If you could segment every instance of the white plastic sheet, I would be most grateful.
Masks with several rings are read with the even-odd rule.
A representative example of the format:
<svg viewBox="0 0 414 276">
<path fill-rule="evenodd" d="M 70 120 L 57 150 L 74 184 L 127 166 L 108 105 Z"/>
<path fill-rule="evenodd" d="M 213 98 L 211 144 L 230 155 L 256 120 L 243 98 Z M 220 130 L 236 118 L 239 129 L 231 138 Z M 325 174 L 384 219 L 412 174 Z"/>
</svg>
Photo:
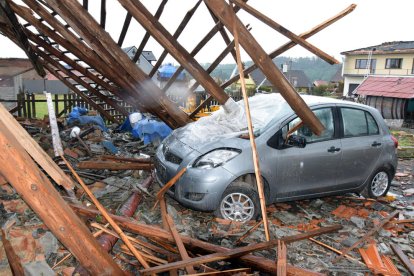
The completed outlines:
<svg viewBox="0 0 414 276">
<path fill-rule="evenodd" d="M 226 137 L 230 137 L 237 136 L 243 133 L 247 132 L 247 122 L 243 100 L 236 102 L 230 99 L 225 105 L 208 117 L 203 117 L 197 121 L 189 124 L 178 130 L 179 133 L 177 138 L 183 142 L 190 145 L 196 143 L 204 143 Z M 257 94 L 249 99 L 249 103 L 253 126 L 255 133 L 259 132 L 265 128 L 271 121 L 284 115 L 292 109 L 289 106 L 280 94 L 273 93 L 271 94 Z"/>
</svg>

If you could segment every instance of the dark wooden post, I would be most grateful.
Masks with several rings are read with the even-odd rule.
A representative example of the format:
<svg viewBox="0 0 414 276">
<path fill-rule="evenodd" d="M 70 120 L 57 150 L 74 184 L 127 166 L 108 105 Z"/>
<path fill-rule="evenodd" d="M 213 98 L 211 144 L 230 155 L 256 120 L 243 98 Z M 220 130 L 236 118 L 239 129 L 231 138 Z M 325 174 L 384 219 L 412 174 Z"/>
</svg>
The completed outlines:
<svg viewBox="0 0 414 276">
<path fill-rule="evenodd" d="M 240 43 L 249 55 L 258 66 L 272 84 L 279 90 L 281 94 L 304 123 L 310 127 L 315 134 L 320 135 L 324 128 L 324 127 L 315 115 L 309 108 L 304 101 L 294 89 L 281 72 L 277 68 L 271 59 L 260 45 L 236 16 L 235 19 L 235 23 L 237 27 L 237 31 L 239 35 Z M 232 18 L 231 14 L 233 13 L 232 7 L 223 0 L 204 0 L 207 5 L 226 27 L 229 31 L 233 33 L 232 22 Z"/>
<path fill-rule="evenodd" d="M 35 95 L 34 92 L 31 96 L 32 112 L 32 118 L 36 118 L 36 102 Z"/>
</svg>

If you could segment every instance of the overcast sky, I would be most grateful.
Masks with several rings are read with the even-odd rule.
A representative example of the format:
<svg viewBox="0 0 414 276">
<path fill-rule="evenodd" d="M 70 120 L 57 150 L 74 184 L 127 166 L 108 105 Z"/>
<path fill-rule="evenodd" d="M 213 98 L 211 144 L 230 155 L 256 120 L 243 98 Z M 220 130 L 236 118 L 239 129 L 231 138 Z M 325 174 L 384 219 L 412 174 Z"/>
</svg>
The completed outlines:
<svg viewBox="0 0 414 276">
<path fill-rule="evenodd" d="M 357 4 L 356 10 L 308 40 L 317 47 L 341 60 L 340 52 L 375 45 L 389 41 L 400 41 L 414 40 L 413 23 L 414 0 L 357 0 L 353 1 L 347 0 L 291 0 L 287 1 L 269 0 L 250 0 L 248 3 L 294 33 L 299 34 L 308 30 L 341 11 L 353 3 Z M 204 4 L 202 3 L 187 27 L 179 38 L 179 42 L 189 51 L 200 41 L 213 25 L 213 21 Z M 270 52 L 287 41 L 287 39 L 243 11 L 239 11 L 239 15 L 244 24 L 250 24 L 252 28 L 252 33 L 266 51 Z M 170 33 L 174 32 L 185 14 L 196 2 L 196 0 L 169 0 L 161 17 L 161 21 Z M 107 30 L 117 41 L 122 27 L 126 12 L 116 0 L 107 0 Z M 216 35 L 195 58 L 200 62 L 212 62 L 226 46 L 220 35 Z M 24 53 L 8 39 L 0 35 L 0 57 L 25 57 Z M 133 20 L 123 46 L 139 45 L 145 31 Z M 292 57 L 313 56 L 309 51 L 297 46 L 282 55 Z M 152 50 L 157 58 L 161 54 L 162 48 L 155 40 L 151 39 L 144 50 Z M 162 0 L 141 0 L 153 14 Z M 93 0 L 89 2 L 91 13 L 98 18 L 101 1 Z M 224 62 L 231 63 L 235 62 L 228 56 Z M 244 53 L 243 60 L 251 59 Z M 166 61 L 175 62 L 170 56 Z"/>
</svg>

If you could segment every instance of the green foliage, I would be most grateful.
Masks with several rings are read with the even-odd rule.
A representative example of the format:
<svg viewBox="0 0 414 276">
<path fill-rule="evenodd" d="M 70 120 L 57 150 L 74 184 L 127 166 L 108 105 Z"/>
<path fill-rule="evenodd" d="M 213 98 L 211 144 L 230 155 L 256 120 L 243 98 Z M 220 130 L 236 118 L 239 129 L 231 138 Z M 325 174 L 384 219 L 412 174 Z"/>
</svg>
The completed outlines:
<svg viewBox="0 0 414 276">
<path fill-rule="evenodd" d="M 321 85 L 317 87 L 313 87 L 312 92 L 313 95 L 322 96 L 327 95 L 325 94 L 329 93 L 329 86 L 327 85 Z"/>
</svg>

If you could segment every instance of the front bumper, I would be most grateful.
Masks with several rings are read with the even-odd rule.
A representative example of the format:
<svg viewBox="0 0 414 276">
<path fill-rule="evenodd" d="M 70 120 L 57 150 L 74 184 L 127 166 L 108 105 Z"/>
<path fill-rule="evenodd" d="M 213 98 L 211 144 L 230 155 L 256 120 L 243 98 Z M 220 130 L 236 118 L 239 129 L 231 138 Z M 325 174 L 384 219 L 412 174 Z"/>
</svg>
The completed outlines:
<svg viewBox="0 0 414 276">
<path fill-rule="evenodd" d="M 180 203 L 186 207 L 201 211 L 213 211 L 217 209 L 222 195 L 229 184 L 234 180 L 235 176 L 223 168 L 219 167 L 211 169 L 201 169 L 188 167 L 186 172 L 183 175 L 167 193 L 170 195 Z M 157 153 L 155 162 L 156 174 L 156 178 L 158 183 L 163 186 L 184 167 L 183 164 L 179 165 L 166 161 L 160 153 Z M 197 200 L 191 200 L 192 196 L 197 195 Z"/>
</svg>

